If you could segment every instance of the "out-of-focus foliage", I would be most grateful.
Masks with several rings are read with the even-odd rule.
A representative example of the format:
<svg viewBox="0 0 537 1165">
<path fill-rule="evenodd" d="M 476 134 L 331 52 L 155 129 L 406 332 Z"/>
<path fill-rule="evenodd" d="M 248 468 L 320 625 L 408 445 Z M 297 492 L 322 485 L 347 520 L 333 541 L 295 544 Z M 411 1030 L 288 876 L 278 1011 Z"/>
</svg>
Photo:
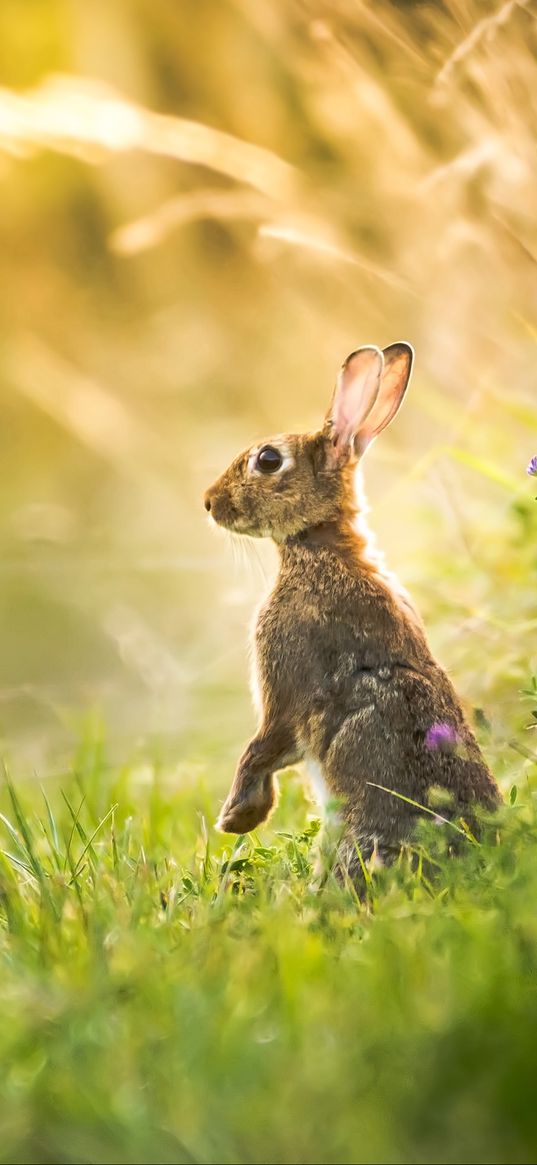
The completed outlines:
<svg viewBox="0 0 537 1165">
<path fill-rule="evenodd" d="M 234 564 L 229 545 L 206 527 L 201 492 L 239 448 L 266 432 L 318 423 L 339 362 L 356 344 L 407 338 L 417 346 L 416 374 L 405 414 L 367 459 L 372 518 L 389 560 L 420 600 L 435 645 L 465 694 L 487 711 L 500 737 L 508 734 L 535 624 L 534 581 L 528 575 L 526 463 L 537 445 L 535 227 L 537 75 L 535 10 L 531 3 L 417 3 L 238 0 L 131 0 L 127 3 L 4 0 L 0 12 L 0 416 L 1 488 L 0 726 L 11 747 L 30 764 L 67 755 L 83 709 L 99 709 L 121 756 L 135 738 L 157 736 L 166 753 L 196 756 L 209 735 L 229 764 L 251 721 L 245 686 L 245 637 L 249 613 L 273 566 L 269 548 L 253 547 L 253 566 Z"/>
</svg>

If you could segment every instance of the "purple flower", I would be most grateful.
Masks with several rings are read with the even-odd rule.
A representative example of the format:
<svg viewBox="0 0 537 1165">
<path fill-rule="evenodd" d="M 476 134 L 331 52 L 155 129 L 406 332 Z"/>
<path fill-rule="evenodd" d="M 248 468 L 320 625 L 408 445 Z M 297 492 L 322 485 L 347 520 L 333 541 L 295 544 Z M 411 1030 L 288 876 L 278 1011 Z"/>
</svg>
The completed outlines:
<svg viewBox="0 0 537 1165">
<path fill-rule="evenodd" d="M 537 453 L 531 459 L 528 465 L 527 470 L 527 474 L 530 476 L 537 476 Z"/>
<path fill-rule="evenodd" d="M 425 744 L 427 748 L 444 752 L 453 752 L 458 742 L 458 736 L 456 730 L 449 724 L 445 722 L 435 722 L 428 730 L 425 737 Z"/>
</svg>

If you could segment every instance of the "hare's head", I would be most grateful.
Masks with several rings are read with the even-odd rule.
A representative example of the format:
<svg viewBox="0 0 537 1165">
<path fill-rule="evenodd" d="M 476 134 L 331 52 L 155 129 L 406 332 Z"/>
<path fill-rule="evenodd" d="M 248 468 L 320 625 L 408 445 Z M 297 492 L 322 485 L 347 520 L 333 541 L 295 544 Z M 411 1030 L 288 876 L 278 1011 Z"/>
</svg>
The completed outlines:
<svg viewBox="0 0 537 1165">
<path fill-rule="evenodd" d="M 414 351 L 409 344 L 400 341 L 382 350 L 373 346 L 362 347 L 348 357 L 339 373 L 331 405 L 322 429 L 312 434 L 297 435 L 281 434 L 257 443 L 239 455 L 205 495 L 205 507 L 217 523 L 232 531 L 258 537 L 269 536 L 279 543 L 321 523 L 332 521 L 354 510 L 354 468 L 369 444 L 391 421 L 400 407 L 410 378 Z"/>
</svg>

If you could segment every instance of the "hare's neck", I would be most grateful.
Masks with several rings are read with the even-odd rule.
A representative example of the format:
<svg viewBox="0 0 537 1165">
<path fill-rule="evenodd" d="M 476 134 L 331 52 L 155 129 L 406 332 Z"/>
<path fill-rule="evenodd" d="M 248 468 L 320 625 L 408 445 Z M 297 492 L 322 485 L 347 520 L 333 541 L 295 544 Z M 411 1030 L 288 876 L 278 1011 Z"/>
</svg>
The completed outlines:
<svg viewBox="0 0 537 1165">
<path fill-rule="evenodd" d="M 343 518 L 336 518 L 308 528 L 299 534 L 287 540 L 284 544 L 284 552 L 292 551 L 293 547 L 301 547 L 314 553 L 320 549 L 328 550 L 342 560 L 345 566 L 352 571 L 384 572 L 383 563 L 375 548 L 373 537 L 361 515 Z"/>
</svg>

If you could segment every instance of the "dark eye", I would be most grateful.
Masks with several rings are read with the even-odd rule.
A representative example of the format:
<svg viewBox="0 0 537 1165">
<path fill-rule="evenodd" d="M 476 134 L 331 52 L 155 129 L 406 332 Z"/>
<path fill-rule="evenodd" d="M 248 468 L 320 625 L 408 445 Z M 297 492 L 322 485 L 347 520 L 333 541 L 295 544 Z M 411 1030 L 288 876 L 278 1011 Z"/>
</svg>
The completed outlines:
<svg viewBox="0 0 537 1165">
<path fill-rule="evenodd" d="M 271 474 L 276 472 L 281 468 L 283 461 L 282 455 L 276 448 L 269 446 L 264 446 L 257 455 L 256 464 L 256 468 L 264 474 Z"/>
</svg>

